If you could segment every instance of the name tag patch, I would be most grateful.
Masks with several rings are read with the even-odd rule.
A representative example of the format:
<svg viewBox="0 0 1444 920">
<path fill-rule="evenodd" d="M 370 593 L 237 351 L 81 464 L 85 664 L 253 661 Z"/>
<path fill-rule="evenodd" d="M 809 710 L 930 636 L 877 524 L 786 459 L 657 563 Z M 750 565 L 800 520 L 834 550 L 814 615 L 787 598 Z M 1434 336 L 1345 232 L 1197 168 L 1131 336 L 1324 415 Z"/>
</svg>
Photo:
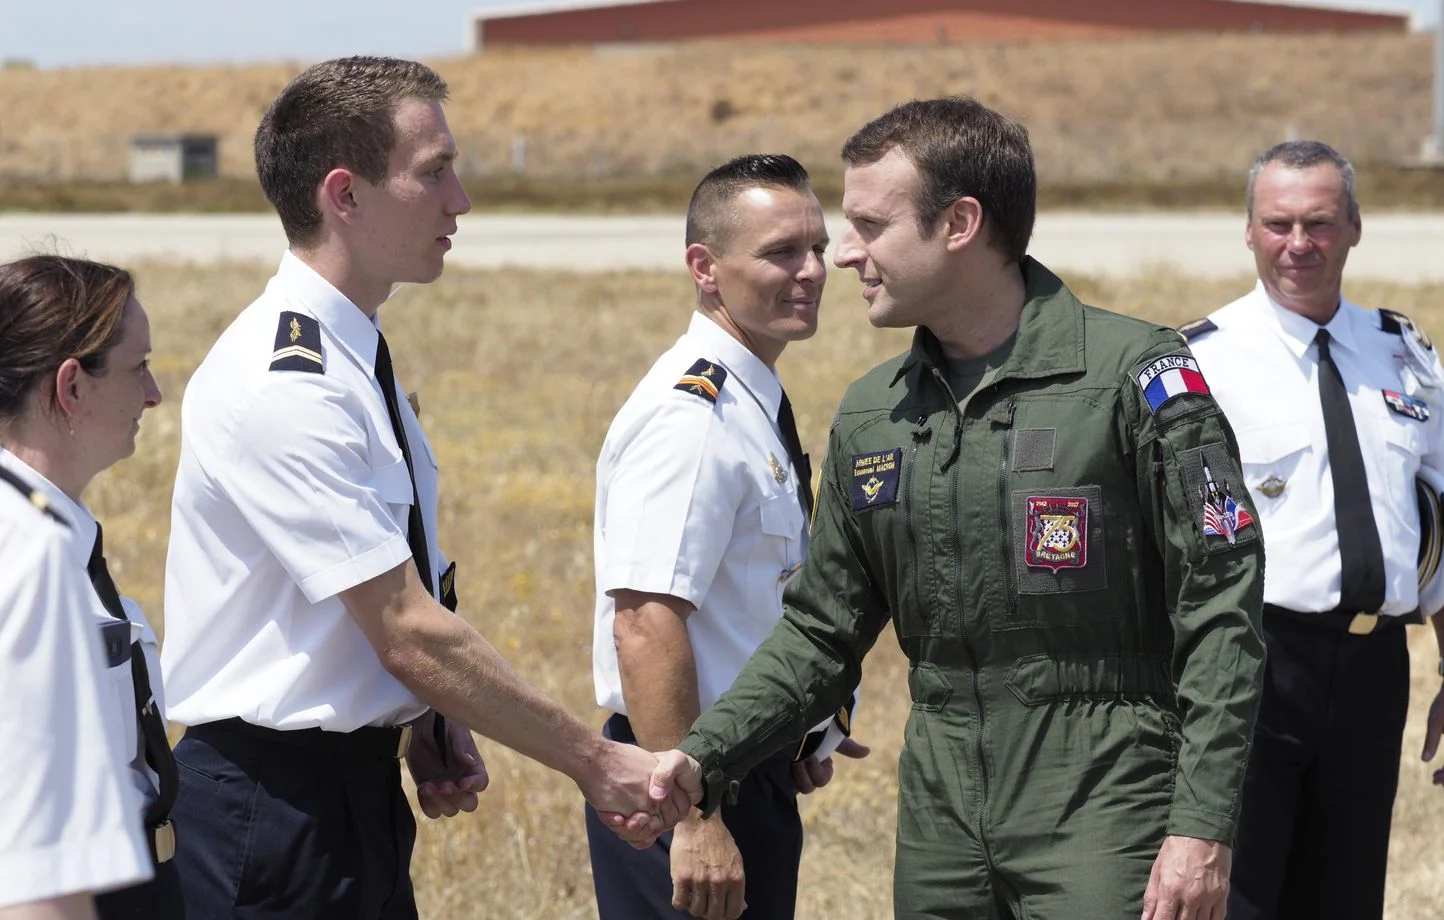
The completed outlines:
<svg viewBox="0 0 1444 920">
<path fill-rule="evenodd" d="M 1173 398 L 1190 393 L 1210 397 L 1210 390 L 1195 359 L 1190 354 L 1179 354 L 1166 355 L 1156 359 L 1137 372 L 1136 380 L 1151 411 L 1155 413 Z"/>
<path fill-rule="evenodd" d="M 1061 568 L 1083 568 L 1087 562 L 1088 526 L 1088 500 L 1082 497 L 1060 496 L 1027 496 L 1025 506 L 1026 520 L 1025 564 L 1030 567 L 1050 569 L 1056 574 Z"/>
<path fill-rule="evenodd" d="M 1422 422 L 1427 421 L 1430 415 L 1430 410 L 1427 404 L 1396 391 L 1382 390 L 1383 397 L 1390 410 L 1395 413 Z"/>
<path fill-rule="evenodd" d="M 896 503 L 899 484 L 902 449 L 898 448 L 889 451 L 856 455 L 852 456 L 852 472 L 851 505 L 854 510 L 864 510 Z"/>
</svg>

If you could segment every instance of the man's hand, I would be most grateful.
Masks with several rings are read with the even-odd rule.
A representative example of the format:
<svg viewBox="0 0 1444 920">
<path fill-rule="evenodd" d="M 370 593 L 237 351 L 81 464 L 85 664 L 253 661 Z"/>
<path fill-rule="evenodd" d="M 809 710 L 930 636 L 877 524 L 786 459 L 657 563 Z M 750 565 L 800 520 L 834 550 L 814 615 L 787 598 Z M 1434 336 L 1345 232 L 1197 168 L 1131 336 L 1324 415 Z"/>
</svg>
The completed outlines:
<svg viewBox="0 0 1444 920">
<path fill-rule="evenodd" d="M 1183 836 L 1167 836 L 1153 865 L 1144 897 L 1142 920 L 1223 920 L 1225 915 L 1231 865 L 1231 849 L 1221 843 Z"/>
<path fill-rule="evenodd" d="M 1427 763 L 1433 760 L 1438 750 L 1441 737 L 1444 733 L 1444 688 L 1441 689 L 1431 704 L 1426 723 L 1426 733 L 1422 755 L 1422 760 Z M 1444 787 L 1444 767 L 1435 770 L 1432 778 L 1433 784 Z"/>
<path fill-rule="evenodd" d="M 578 781 L 584 796 L 595 808 L 606 826 L 636 848 L 643 849 L 651 845 L 662 833 L 673 828 L 702 798 L 701 770 L 696 761 L 677 751 L 670 751 L 658 756 L 631 745 L 603 740 L 601 758 L 594 774 Z"/>
<path fill-rule="evenodd" d="M 478 804 L 478 794 L 486 789 L 489 783 L 489 776 L 471 732 L 455 720 L 445 720 L 450 752 L 445 766 L 435 746 L 432 724 L 436 714 L 432 710 L 413 725 L 413 740 L 406 757 L 409 770 L 416 785 L 418 803 L 427 818 L 452 817 L 462 811 L 474 812 Z"/>
<path fill-rule="evenodd" d="M 834 764 L 832 756 L 821 758 L 813 756 L 792 765 L 793 778 L 797 791 L 801 794 L 809 794 L 828 784 L 834 776 Z M 834 754 L 854 759 L 861 759 L 870 755 L 870 748 L 850 738 L 844 738 L 835 749 Z"/>
<path fill-rule="evenodd" d="M 736 920 L 745 908 L 745 879 L 741 853 L 718 813 L 703 821 L 698 814 L 689 816 L 676 826 L 670 851 L 670 863 L 673 886 L 672 906 L 705 920 Z"/>
</svg>

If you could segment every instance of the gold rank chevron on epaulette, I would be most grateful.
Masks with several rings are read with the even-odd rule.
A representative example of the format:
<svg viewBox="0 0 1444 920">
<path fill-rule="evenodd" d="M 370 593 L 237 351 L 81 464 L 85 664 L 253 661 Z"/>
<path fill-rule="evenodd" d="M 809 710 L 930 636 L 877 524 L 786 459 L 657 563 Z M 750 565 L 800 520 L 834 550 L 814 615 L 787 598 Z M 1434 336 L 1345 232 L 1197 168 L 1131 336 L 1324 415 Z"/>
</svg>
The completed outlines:
<svg viewBox="0 0 1444 920">
<path fill-rule="evenodd" d="M 280 315 L 269 371 L 299 371 L 324 374 L 324 365 L 319 324 L 316 318 L 289 311 L 283 311 Z"/>
<path fill-rule="evenodd" d="M 726 369 L 720 365 L 705 359 L 698 359 L 673 388 L 691 393 L 715 405 L 727 375 Z"/>
<path fill-rule="evenodd" d="M 1217 330 L 1216 324 L 1206 317 L 1188 322 L 1178 327 L 1177 331 L 1184 337 L 1186 342 L 1205 334 Z"/>
<path fill-rule="evenodd" d="M 44 514 L 64 527 L 69 527 L 69 522 L 57 512 L 45 496 L 31 486 L 18 476 L 4 468 L 0 466 L 0 480 L 15 488 L 40 512 Z"/>
</svg>

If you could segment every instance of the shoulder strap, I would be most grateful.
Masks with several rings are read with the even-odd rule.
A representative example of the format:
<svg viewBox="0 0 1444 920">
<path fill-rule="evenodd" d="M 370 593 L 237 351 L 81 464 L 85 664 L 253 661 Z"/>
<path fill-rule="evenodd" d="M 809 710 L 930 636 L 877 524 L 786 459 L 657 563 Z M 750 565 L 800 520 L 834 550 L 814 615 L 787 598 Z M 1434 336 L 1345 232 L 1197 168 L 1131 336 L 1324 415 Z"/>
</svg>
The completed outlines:
<svg viewBox="0 0 1444 920">
<path fill-rule="evenodd" d="M 31 505 L 44 514 L 63 526 L 69 527 L 69 523 L 55 511 L 48 500 L 40 493 L 18 476 L 4 467 L 0 467 L 0 480 L 10 485 L 23 495 Z"/>
<path fill-rule="evenodd" d="M 1184 337 L 1185 341 L 1191 341 L 1198 337 L 1217 330 L 1217 325 L 1207 317 L 1188 322 L 1178 327 L 1178 332 Z"/>
</svg>

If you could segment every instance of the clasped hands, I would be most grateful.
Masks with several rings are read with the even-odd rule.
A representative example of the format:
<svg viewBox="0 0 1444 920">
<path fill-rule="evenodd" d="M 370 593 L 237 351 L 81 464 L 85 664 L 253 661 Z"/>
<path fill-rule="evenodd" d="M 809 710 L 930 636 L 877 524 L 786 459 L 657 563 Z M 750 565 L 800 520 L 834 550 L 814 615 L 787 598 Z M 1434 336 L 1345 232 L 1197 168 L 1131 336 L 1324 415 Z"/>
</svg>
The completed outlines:
<svg viewBox="0 0 1444 920">
<path fill-rule="evenodd" d="M 653 754 L 635 746 L 605 740 L 596 770 L 577 782 L 587 800 L 597 811 L 604 825 L 636 849 L 645 849 L 680 822 L 703 797 L 701 765 L 688 755 L 676 750 Z"/>
</svg>

